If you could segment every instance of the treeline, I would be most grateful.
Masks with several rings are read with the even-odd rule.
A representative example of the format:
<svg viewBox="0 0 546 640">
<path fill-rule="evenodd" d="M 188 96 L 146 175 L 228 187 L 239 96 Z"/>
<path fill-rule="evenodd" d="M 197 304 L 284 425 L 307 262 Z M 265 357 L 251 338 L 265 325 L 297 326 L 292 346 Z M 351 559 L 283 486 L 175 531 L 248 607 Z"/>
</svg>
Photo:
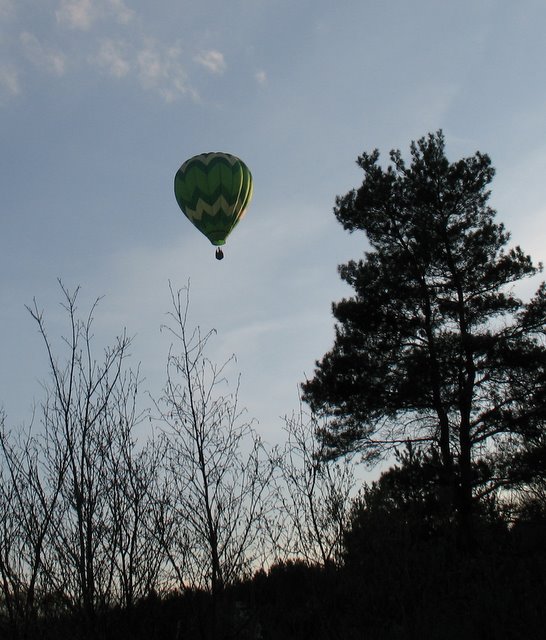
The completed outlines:
<svg viewBox="0 0 546 640">
<path fill-rule="evenodd" d="M 350 461 L 326 461 L 318 421 L 302 410 L 286 421 L 286 447 L 268 451 L 237 406 L 237 387 L 230 390 L 224 379 L 227 370 L 206 359 L 207 336 L 187 328 L 187 301 L 173 291 L 173 312 L 168 330 L 174 333 L 164 394 L 150 412 L 138 412 L 139 375 L 124 366 L 129 340 L 123 335 L 95 361 L 93 350 L 91 314 L 82 321 L 76 314 L 77 294 L 63 290 L 69 330 L 64 355 L 54 354 L 39 307 L 30 308 L 44 339 L 51 375 L 36 427 L 27 431 L 8 430 L 6 416 L 1 421 L 0 564 L 1 587 L 0 630 L 1 638 L 265 638 L 388 638 L 537 637 L 544 623 L 543 600 L 546 572 L 546 487 L 540 455 L 503 469 L 502 484 L 500 470 L 476 465 L 476 478 L 490 482 L 490 490 L 475 496 L 475 537 L 473 549 L 460 549 L 456 515 L 443 497 L 442 464 L 434 447 L 410 443 L 399 447 L 394 464 L 376 482 L 357 487 Z M 143 420 L 154 435 L 139 444 L 135 434 Z"/>
<path fill-rule="evenodd" d="M 165 328 L 172 339 L 163 394 L 144 410 L 140 374 L 128 367 L 129 338 L 124 333 L 103 351 L 95 348 L 92 327 L 96 304 L 83 319 L 77 312 L 78 291 L 70 292 L 60 284 L 68 327 L 58 353 L 47 331 L 45 317 L 36 302 L 28 308 L 42 336 L 51 373 L 33 427 L 25 430 L 9 429 L 7 416 L 0 415 L 0 638 L 103 636 L 116 626 L 115 619 L 138 620 L 132 634 L 148 628 L 138 612 L 151 611 L 168 618 L 162 607 L 190 607 L 192 624 L 206 626 L 206 637 L 222 637 L 224 594 L 243 578 L 276 560 L 299 558 L 308 563 L 338 564 L 355 480 L 348 462 L 321 463 L 315 421 L 302 410 L 285 421 L 286 447 L 266 448 L 238 403 L 238 380 L 230 387 L 231 360 L 219 366 L 206 357 L 207 342 L 213 335 L 188 326 L 189 291 L 172 291 L 172 310 Z M 174 615 L 179 626 L 187 623 L 180 612 Z M 151 434 L 143 440 L 137 439 L 137 431 Z"/>
<path fill-rule="evenodd" d="M 30 638 L 315 639 L 515 639 L 544 636 L 546 569 L 546 287 L 543 283 L 526 303 L 520 298 L 515 286 L 542 270 L 518 247 L 508 249 L 509 236 L 487 203 L 494 171 L 484 153 L 450 164 L 441 131 L 413 143 L 409 166 L 398 151 L 391 152 L 391 166 L 381 167 L 377 150 L 358 159 L 365 176 L 361 187 L 336 200 L 335 215 L 348 231 L 364 231 L 370 247 L 363 259 L 340 266 L 340 275 L 354 290 L 354 295 L 333 305 L 336 329 L 333 348 L 317 363 L 314 377 L 304 383 L 301 410 L 285 420 L 286 445 L 271 449 L 264 444 L 238 404 L 238 379 L 229 384 L 231 361 L 218 366 L 206 356 L 211 334 L 190 326 L 188 290 L 172 291 L 172 308 L 165 330 L 172 338 L 163 393 L 146 410 L 139 371 L 128 367 L 129 339 L 124 333 L 98 356 L 91 331 L 95 306 L 85 318 L 77 316 L 77 294 L 61 286 L 67 322 L 62 351 L 57 352 L 37 303 L 28 308 L 43 338 L 51 374 L 32 429 L 10 430 L 7 416 L 0 416 L 0 637 L 25 640 Z M 353 474 L 356 460 L 371 465 L 383 460 L 387 468 L 375 482 L 358 485 Z"/>
<path fill-rule="evenodd" d="M 102 487 L 100 528 L 92 529 L 88 558 L 82 559 L 71 506 L 59 501 L 59 514 L 51 516 L 51 530 L 46 530 L 35 504 L 27 503 L 28 514 L 12 511 L 21 522 L 9 521 L 11 536 L 3 539 L 2 580 L 2 638 L 85 638 L 151 640 L 167 638 L 319 639 L 371 637 L 381 639 L 409 638 L 456 639 L 468 637 L 503 638 L 540 637 L 545 621 L 543 601 L 546 571 L 546 509 L 537 495 L 541 487 L 517 491 L 517 500 L 502 501 L 494 495 L 476 500 L 475 539 L 472 551 L 460 547 L 455 516 L 447 510 L 435 479 L 438 469 L 436 458 L 408 445 L 397 454 L 397 462 L 375 482 L 364 485 L 352 500 L 346 498 L 345 487 L 316 469 L 298 465 L 299 478 L 306 476 L 310 492 L 292 495 L 309 504 L 303 514 L 287 510 L 287 484 L 281 502 L 276 494 L 283 474 L 269 476 L 275 490 L 262 494 L 261 518 L 254 523 L 259 540 L 236 539 L 242 558 L 238 570 L 223 573 L 234 566 L 222 551 L 226 531 L 219 532 L 219 574 L 228 576 L 213 586 L 215 558 L 212 542 L 192 535 L 193 529 L 183 518 L 167 520 L 165 506 L 169 476 L 165 476 L 161 498 L 142 486 L 141 517 L 135 507 L 129 520 L 126 510 L 114 513 L 103 506 L 117 494 L 106 474 Z M 201 553 L 202 561 L 197 577 L 185 556 Z M 25 540 L 31 518 L 39 525 L 35 537 Z M 325 561 L 320 547 L 333 551 Z M 322 527 L 317 534 L 312 512 Z M 45 530 L 41 550 L 35 546 Z M 173 524 L 166 533 L 163 528 L 168 521 Z M 15 545 L 8 556 L 6 544 Z M 291 552 L 284 544 L 291 538 Z M 144 507 L 153 498 L 157 504 Z"/>
</svg>

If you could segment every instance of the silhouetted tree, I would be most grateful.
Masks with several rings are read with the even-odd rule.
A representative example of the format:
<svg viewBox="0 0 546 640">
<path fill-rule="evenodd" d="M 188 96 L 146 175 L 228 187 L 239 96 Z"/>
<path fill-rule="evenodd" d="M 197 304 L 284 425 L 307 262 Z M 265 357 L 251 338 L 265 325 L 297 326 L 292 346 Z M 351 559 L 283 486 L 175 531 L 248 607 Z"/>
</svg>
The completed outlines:
<svg viewBox="0 0 546 640">
<path fill-rule="evenodd" d="M 238 403 L 238 384 L 230 391 L 226 377 L 226 370 L 232 359 L 218 367 L 206 357 L 206 346 L 213 332 L 202 335 L 199 328 L 188 328 L 189 290 L 175 292 L 171 289 L 173 309 L 170 314 L 171 324 L 166 328 L 176 340 L 168 355 L 166 388 L 158 406 L 164 428 L 164 477 L 156 509 L 156 519 L 164 549 L 173 567 L 181 589 L 207 589 L 212 595 L 211 632 L 214 638 L 219 633 L 217 604 L 224 589 L 252 567 L 254 560 L 260 555 L 263 532 L 263 518 L 268 507 L 267 495 L 272 469 L 261 442 L 250 423 L 245 421 Z"/>
<path fill-rule="evenodd" d="M 365 153 L 357 160 L 365 175 L 361 187 L 336 200 L 335 215 L 347 231 L 364 231 L 371 247 L 363 259 L 340 266 L 340 275 L 355 291 L 354 297 L 343 300 L 332 307 L 337 321 L 334 347 L 317 364 L 314 377 L 303 385 L 304 397 L 313 410 L 331 419 L 321 436 L 332 457 L 356 449 L 372 460 L 406 439 L 436 444 L 441 455 L 443 480 L 453 509 L 458 513 L 463 537 L 470 536 L 474 486 L 473 465 L 479 455 L 507 437 L 520 437 L 525 431 L 541 428 L 546 413 L 545 394 L 546 349 L 542 342 L 546 312 L 546 290 L 543 284 L 526 305 L 517 296 L 512 285 L 538 272 L 531 260 L 519 247 L 505 250 L 509 237 L 502 224 L 494 222 L 495 212 L 488 206 L 489 186 L 494 174 L 489 157 L 481 152 L 453 163 L 448 162 L 442 131 L 411 144 L 411 162 L 408 167 L 399 151 L 390 151 L 391 164 L 385 169 L 378 164 L 379 152 Z"/>
<path fill-rule="evenodd" d="M 495 502 L 489 499 L 478 503 L 475 515 L 476 534 L 485 543 L 473 554 L 462 553 L 457 543 L 455 516 L 443 500 L 438 479 L 442 463 L 438 452 L 408 443 L 405 449 L 396 452 L 396 463 L 381 474 L 378 480 L 365 485 L 354 504 L 345 538 L 344 570 L 345 586 L 353 601 L 354 615 L 373 637 L 397 638 L 403 629 L 403 637 L 417 638 L 421 637 L 442 638 L 476 637 L 480 632 L 491 637 L 512 637 L 512 626 L 520 614 L 511 610 L 507 586 L 512 580 L 509 553 L 509 531 Z M 518 588 L 534 600 L 531 580 L 518 580 Z M 510 622 L 510 631 L 502 629 L 506 622 Z M 461 616 L 461 601 L 465 609 Z"/>
<path fill-rule="evenodd" d="M 139 488 L 143 478 L 134 449 L 133 431 L 139 419 L 136 407 L 139 376 L 124 367 L 130 340 L 124 333 L 118 337 L 113 346 L 105 348 L 99 361 L 94 354 L 92 326 L 97 301 L 83 320 L 78 316 L 76 304 L 79 290 L 70 292 L 61 284 L 68 324 L 67 334 L 63 337 L 64 353 L 58 354 L 47 331 L 43 314 L 35 302 L 29 309 L 46 346 L 50 376 L 44 384 L 46 395 L 41 412 L 43 434 L 40 456 L 50 484 L 58 493 L 53 523 L 48 532 L 46 561 L 49 584 L 52 593 L 61 593 L 76 611 L 81 611 L 88 631 L 92 634 L 98 610 L 122 599 L 127 605 L 133 600 L 136 588 L 144 573 L 156 571 L 147 554 L 151 551 L 138 536 L 144 529 L 143 520 L 145 512 Z"/>
<path fill-rule="evenodd" d="M 338 461 L 326 460 L 322 454 L 323 445 L 317 437 L 319 423 L 313 415 L 308 415 L 300 404 L 299 411 L 285 419 L 286 445 L 278 456 L 277 465 L 280 472 L 276 479 L 276 506 L 268 520 L 274 555 L 278 560 L 302 559 L 311 564 L 339 564 L 344 532 L 356 483 L 351 462 L 346 458 Z"/>
<path fill-rule="evenodd" d="M 31 428 L 10 433 L 5 426 L 5 416 L 0 414 L 0 578 L 2 583 L 3 603 L 9 617 L 13 636 L 24 639 L 37 632 L 34 627 L 43 596 L 53 589 L 46 561 L 48 542 L 51 536 L 65 472 L 67 458 L 60 455 L 55 475 L 50 474 L 43 455 L 44 444 L 48 437 L 48 433 L 34 434 Z"/>
<path fill-rule="evenodd" d="M 160 451 L 154 440 L 149 439 L 144 446 L 138 446 L 133 431 L 140 418 L 135 412 L 137 385 L 132 388 L 132 395 L 123 394 L 117 397 L 117 435 L 108 459 L 108 476 L 110 512 L 115 567 L 114 602 L 130 609 L 140 599 L 160 589 L 164 578 L 166 561 L 154 530 L 154 511 L 158 497 L 154 492 L 160 467 Z"/>
</svg>

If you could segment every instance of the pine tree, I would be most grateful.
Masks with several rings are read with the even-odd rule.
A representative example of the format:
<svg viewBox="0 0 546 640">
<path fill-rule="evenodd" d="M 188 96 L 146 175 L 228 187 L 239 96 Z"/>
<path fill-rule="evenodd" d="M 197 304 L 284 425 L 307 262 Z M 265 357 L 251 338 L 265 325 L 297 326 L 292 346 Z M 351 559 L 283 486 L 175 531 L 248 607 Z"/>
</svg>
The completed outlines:
<svg viewBox="0 0 546 640">
<path fill-rule="evenodd" d="M 357 159 L 365 177 L 360 188 L 336 199 L 335 215 L 347 231 L 365 231 L 370 247 L 364 258 L 339 267 L 341 278 L 355 290 L 354 296 L 332 305 L 337 323 L 333 348 L 316 365 L 314 377 L 303 384 L 304 398 L 314 411 L 331 419 L 321 435 L 332 457 L 358 450 L 368 459 L 381 456 L 402 441 L 428 442 L 439 450 L 448 497 L 466 535 L 470 535 L 474 484 L 473 461 L 510 439 L 525 437 L 525 432 L 541 430 L 545 415 L 546 351 L 542 341 L 546 316 L 546 289 L 543 283 L 528 304 L 517 297 L 514 284 L 541 271 L 519 247 L 507 248 L 509 236 L 502 223 L 495 222 L 495 211 L 488 206 L 489 186 L 495 173 L 488 156 L 482 153 L 450 163 L 446 157 L 444 136 L 440 130 L 411 144 L 411 162 L 408 167 L 398 149 L 390 152 L 391 165 L 381 168 L 378 149 Z"/>
</svg>

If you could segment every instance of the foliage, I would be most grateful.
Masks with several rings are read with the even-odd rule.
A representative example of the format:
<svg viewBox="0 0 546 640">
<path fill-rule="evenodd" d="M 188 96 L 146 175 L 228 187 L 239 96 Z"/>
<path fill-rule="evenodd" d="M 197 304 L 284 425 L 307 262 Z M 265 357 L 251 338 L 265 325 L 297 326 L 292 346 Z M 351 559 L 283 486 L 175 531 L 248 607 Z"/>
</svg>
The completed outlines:
<svg viewBox="0 0 546 640">
<path fill-rule="evenodd" d="M 511 638 L 536 635 L 544 621 L 544 614 L 537 606 L 546 568 L 544 550 L 536 544 L 536 534 L 544 529 L 540 519 L 518 520 L 510 528 L 499 505 L 489 500 L 479 503 L 476 509 L 476 544 L 470 552 L 458 546 L 453 519 L 438 496 L 437 460 L 434 453 L 414 451 L 410 448 L 399 454 L 397 464 L 383 473 L 377 481 L 365 487 L 355 504 L 345 539 L 345 567 L 343 586 L 345 597 L 352 599 L 355 623 L 366 629 L 371 636 L 382 638 L 445 638 L 478 637 Z"/>
<path fill-rule="evenodd" d="M 451 507 L 459 513 L 463 529 L 468 530 L 475 482 L 472 469 L 477 457 L 509 437 L 523 438 L 542 428 L 546 414 L 546 349 L 543 343 L 546 314 L 546 289 L 543 283 L 527 304 L 517 297 L 513 284 L 536 274 L 538 269 L 519 247 L 505 249 L 510 237 L 488 204 L 488 187 L 495 173 L 487 155 L 479 153 L 451 164 L 446 157 L 444 137 L 440 131 L 411 144 L 411 163 L 407 166 L 399 150 L 390 152 L 391 165 L 384 169 L 378 164 L 379 152 L 365 153 L 357 160 L 365 175 L 361 187 L 336 200 L 335 215 L 347 231 L 364 231 L 371 248 L 363 259 L 340 266 L 340 275 L 356 292 L 333 306 L 337 321 L 334 347 L 317 364 L 314 377 L 303 384 L 304 398 L 314 411 L 331 419 L 321 435 L 331 458 L 358 449 L 369 461 L 387 454 L 399 443 L 409 440 L 434 444 L 440 453 L 446 484 L 451 485 Z"/>
</svg>

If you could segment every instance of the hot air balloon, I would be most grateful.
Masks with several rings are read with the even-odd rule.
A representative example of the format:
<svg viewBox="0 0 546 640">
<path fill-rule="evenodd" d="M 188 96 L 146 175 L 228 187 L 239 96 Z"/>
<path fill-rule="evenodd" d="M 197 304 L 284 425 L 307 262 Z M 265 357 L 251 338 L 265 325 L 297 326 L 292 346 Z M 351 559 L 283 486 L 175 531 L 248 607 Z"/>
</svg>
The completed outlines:
<svg viewBox="0 0 546 640">
<path fill-rule="evenodd" d="M 221 260 L 224 254 L 219 247 L 225 244 L 226 238 L 244 215 L 253 193 L 253 183 L 251 174 L 247 166 L 237 157 L 227 153 L 213 152 L 197 155 L 184 162 L 175 175 L 174 184 L 174 191 L 177 202 L 182 211 L 192 224 L 208 238 L 213 245 L 217 246 L 216 257 Z"/>
</svg>

